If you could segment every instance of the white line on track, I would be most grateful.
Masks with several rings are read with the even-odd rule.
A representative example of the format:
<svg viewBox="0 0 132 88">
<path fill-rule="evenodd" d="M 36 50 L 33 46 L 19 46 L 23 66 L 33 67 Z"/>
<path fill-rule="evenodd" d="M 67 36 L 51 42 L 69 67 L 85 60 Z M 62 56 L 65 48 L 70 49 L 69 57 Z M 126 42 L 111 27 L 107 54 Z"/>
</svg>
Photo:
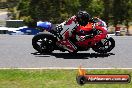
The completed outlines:
<svg viewBox="0 0 132 88">
<path fill-rule="evenodd" d="M 35 70 L 39 69 L 42 70 L 42 69 L 46 70 L 44 69 L 62 69 L 66 70 L 71 69 L 76 69 L 74 70 L 79 69 L 79 66 L 78 68 L 70 67 L 43 67 L 41 68 L 0 68 L 1 70 L 5 69 L 3 70 L 10 69 L 17 69 L 30 70 L 37 69 Z M 123 70 L 128 69 L 132 70 L 132 68 L 81 68 L 82 69 L 96 70 L 107 70 L 118 69 Z"/>
</svg>

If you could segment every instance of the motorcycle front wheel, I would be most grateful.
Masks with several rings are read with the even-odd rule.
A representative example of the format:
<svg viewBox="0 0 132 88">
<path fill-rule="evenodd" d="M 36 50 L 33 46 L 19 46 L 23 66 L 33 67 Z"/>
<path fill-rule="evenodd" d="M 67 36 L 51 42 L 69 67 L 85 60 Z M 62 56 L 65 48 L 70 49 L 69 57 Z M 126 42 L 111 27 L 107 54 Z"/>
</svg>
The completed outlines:
<svg viewBox="0 0 132 88">
<path fill-rule="evenodd" d="M 108 38 L 103 39 L 94 46 L 92 48 L 95 52 L 102 53 L 106 53 L 111 51 L 115 46 L 115 41 L 112 37 L 108 37 Z"/>
<path fill-rule="evenodd" d="M 33 37 L 32 41 L 32 45 L 34 49 L 41 53 L 52 53 L 50 52 L 54 51 L 55 40 L 53 36 L 49 33 L 41 33 L 43 34 L 38 34 Z"/>
</svg>

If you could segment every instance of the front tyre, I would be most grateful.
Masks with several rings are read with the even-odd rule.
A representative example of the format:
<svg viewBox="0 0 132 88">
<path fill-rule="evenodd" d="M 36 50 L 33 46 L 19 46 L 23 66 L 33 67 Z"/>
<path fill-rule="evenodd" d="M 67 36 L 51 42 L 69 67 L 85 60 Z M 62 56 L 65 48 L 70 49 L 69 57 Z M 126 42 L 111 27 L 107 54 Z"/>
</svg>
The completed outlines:
<svg viewBox="0 0 132 88">
<path fill-rule="evenodd" d="M 34 49 L 41 53 L 52 53 L 50 52 L 54 51 L 55 40 L 54 36 L 49 33 L 41 33 L 43 34 L 38 34 L 33 37 L 32 41 L 32 45 Z"/>
<path fill-rule="evenodd" d="M 108 37 L 104 39 L 103 39 L 99 42 L 93 47 L 92 48 L 95 52 L 102 53 L 106 53 L 111 51 L 115 46 L 115 41 L 112 37 Z"/>
</svg>

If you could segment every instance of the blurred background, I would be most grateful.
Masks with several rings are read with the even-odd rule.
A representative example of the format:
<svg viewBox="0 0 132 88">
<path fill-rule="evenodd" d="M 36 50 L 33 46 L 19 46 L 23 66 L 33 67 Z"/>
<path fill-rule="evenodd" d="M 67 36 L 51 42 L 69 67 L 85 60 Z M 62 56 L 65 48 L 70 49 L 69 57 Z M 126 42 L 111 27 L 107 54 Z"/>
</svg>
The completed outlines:
<svg viewBox="0 0 132 88">
<path fill-rule="evenodd" d="M 36 22 L 41 21 L 49 21 L 53 23 L 54 24 L 58 24 L 66 20 L 73 15 L 74 15 L 80 10 L 86 10 L 92 17 L 96 17 L 95 16 L 100 18 L 106 22 L 108 26 L 108 31 L 109 33 L 113 33 L 116 35 L 132 35 L 132 0 L 0 0 L 0 26 L 9 27 L 18 27 L 25 26 L 25 24 L 28 28 L 32 28 L 36 27 Z"/>
</svg>

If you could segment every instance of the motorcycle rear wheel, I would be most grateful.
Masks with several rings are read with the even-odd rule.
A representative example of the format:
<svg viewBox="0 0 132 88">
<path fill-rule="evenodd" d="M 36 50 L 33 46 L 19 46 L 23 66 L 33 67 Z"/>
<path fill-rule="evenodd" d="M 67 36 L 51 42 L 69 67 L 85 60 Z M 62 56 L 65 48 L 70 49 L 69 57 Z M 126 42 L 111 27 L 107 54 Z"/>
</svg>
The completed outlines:
<svg viewBox="0 0 132 88">
<path fill-rule="evenodd" d="M 43 34 L 38 34 L 34 36 L 32 40 L 32 44 L 33 48 L 39 52 L 40 53 L 52 53 L 50 52 L 54 51 L 55 40 L 53 36 L 48 33 L 49 34 L 45 33 Z"/>
<path fill-rule="evenodd" d="M 106 53 L 111 51 L 115 46 L 115 42 L 113 38 L 111 37 L 107 38 L 106 38 L 97 43 L 94 47 L 91 48 L 96 52 L 101 53 Z"/>
</svg>

